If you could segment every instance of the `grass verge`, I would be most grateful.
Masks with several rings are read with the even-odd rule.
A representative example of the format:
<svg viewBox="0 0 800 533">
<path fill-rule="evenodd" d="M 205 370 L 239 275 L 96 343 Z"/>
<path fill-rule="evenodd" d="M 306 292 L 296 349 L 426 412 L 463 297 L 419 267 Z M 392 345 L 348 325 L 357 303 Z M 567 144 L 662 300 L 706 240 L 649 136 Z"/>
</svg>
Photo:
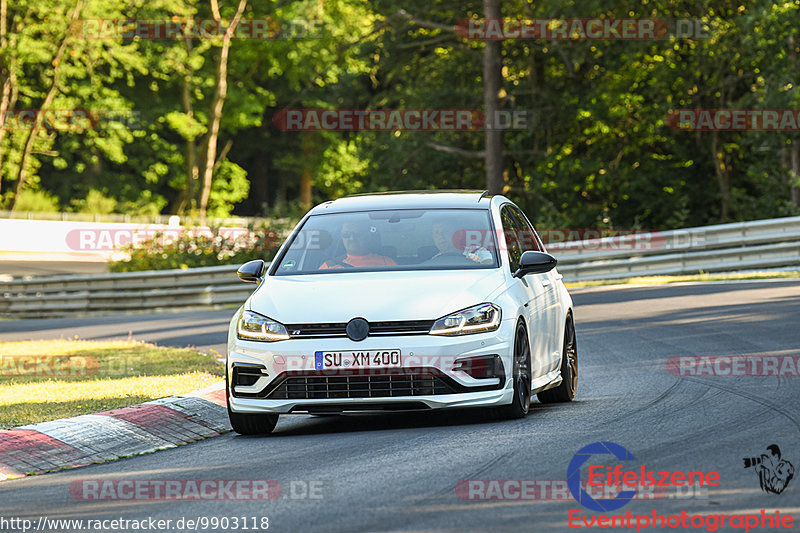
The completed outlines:
<svg viewBox="0 0 800 533">
<path fill-rule="evenodd" d="M 216 383 L 224 376 L 224 364 L 217 362 L 216 357 L 188 349 L 161 347 L 145 343 L 129 341 L 103 341 L 63 340 L 0 342 L 0 429 L 118 408 L 168 396 L 182 394 Z"/>
<path fill-rule="evenodd" d="M 625 279 L 613 280 L 584 281 L 580 282 L 569 282 L 565 284 L 568 288 L 590 287 L 610 285 L 641 284 L 649 284 L 653 285 L 670 283 L 737 280 L 780 279 L 800 278 L 800 271 L 769 271 L 767 272 L 748 272 L 744 273 L 740 272 L 728 273 L 702 273 L 694 275 L 670 276 L 657 276 L 635 277 Z"/>
</svg>

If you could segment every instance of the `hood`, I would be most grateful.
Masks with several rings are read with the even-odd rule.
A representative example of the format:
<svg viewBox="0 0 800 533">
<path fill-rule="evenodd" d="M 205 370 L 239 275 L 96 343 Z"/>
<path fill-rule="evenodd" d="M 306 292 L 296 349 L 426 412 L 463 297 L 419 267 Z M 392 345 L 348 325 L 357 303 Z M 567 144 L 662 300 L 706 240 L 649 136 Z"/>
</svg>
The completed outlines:
<svg viewBox="0 0 800 533">
<path fill-rule="evenodd" d="M 289 276 L 268 276 L 265 281 L 250 298 L 247 308 L 285 324 L 346 322 L 355 317 L 362 317 L 369 321 L 431 320 L 482 302 L 504 282 L 501 269 L 393 272 L 344 273 Z"/>
</svg>

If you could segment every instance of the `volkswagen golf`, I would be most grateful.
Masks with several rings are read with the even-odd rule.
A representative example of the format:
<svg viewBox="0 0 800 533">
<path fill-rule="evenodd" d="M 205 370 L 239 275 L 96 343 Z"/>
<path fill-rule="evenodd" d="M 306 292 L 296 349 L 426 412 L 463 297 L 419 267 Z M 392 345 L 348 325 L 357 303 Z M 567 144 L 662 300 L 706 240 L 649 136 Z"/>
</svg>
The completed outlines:
<svg viewBox="0 0 800 533">
<path fill-rule="evenodd" d="M 226 371 L 228 411 L 233 429 L 240 434 L 267 434 L 274 430 L 280 415 L 429 410 L 449 408 L 491 408 L 499 417 L 518 418 L 527 415 L 533 394 L 543 403 L 572 401 L 577 388 L 578 364 L 572 301 L 556 268 L 556 259 L 548 254 L 526 215 L 507 198 L 478 191 L 429 191 L 356 195 L 317 205 L 300 221 L 269 264 L 257 259 L 238 268 L 239 279 L 259 285 L 230 322 Z"/>
</svg>

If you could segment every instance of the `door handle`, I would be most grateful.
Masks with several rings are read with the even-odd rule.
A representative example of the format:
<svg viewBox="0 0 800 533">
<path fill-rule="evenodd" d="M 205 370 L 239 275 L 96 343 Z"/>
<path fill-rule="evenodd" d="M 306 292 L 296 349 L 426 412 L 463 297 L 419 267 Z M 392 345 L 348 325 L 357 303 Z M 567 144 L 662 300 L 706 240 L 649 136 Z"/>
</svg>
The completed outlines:
<svg viewBox="0 0 800 533">
<path fill-rule="evenodd" d="M 560 280 L 563 279 L 563 275 L 559 274 L 558 273 L 555 277 L 556 280 Z"/>
<path fill-rule="evenodd" d="M 550 284 L 550 280 L 549 279 L 545 279 L 541 280 L 542 287 L 548 287 Z"/>
</svg>

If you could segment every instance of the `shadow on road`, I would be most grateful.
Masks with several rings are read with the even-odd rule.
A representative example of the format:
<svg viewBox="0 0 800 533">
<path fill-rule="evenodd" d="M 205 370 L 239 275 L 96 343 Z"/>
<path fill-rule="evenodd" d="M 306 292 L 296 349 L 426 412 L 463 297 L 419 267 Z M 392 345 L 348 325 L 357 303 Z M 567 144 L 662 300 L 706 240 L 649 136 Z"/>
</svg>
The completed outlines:
<svg viewBox="0 0 800 533">
<path fill-rule="evenodd" d="M 282 417 L 274 433 L 266 438 L 272 438 L 308 435 L 320 435 L 366 431 L 375 431 L 492 424 L 528 424 L 536 422 L 536 416 L 546 411 L 561 409 L 577 408 L 578 402 L 554 405 L 546 405 L 536 402 L 531 404 L 531 410 L 526 418 L 514 420 L 501 419 L 494 415 L 490 409 L 462 409 L 406 412 L 400 413 L 361 414 L 311 416 L 291 415 Z M 266 437 L 253 437 L 236 435 L 236 439 L 257 439 Z"/>
</svg>

